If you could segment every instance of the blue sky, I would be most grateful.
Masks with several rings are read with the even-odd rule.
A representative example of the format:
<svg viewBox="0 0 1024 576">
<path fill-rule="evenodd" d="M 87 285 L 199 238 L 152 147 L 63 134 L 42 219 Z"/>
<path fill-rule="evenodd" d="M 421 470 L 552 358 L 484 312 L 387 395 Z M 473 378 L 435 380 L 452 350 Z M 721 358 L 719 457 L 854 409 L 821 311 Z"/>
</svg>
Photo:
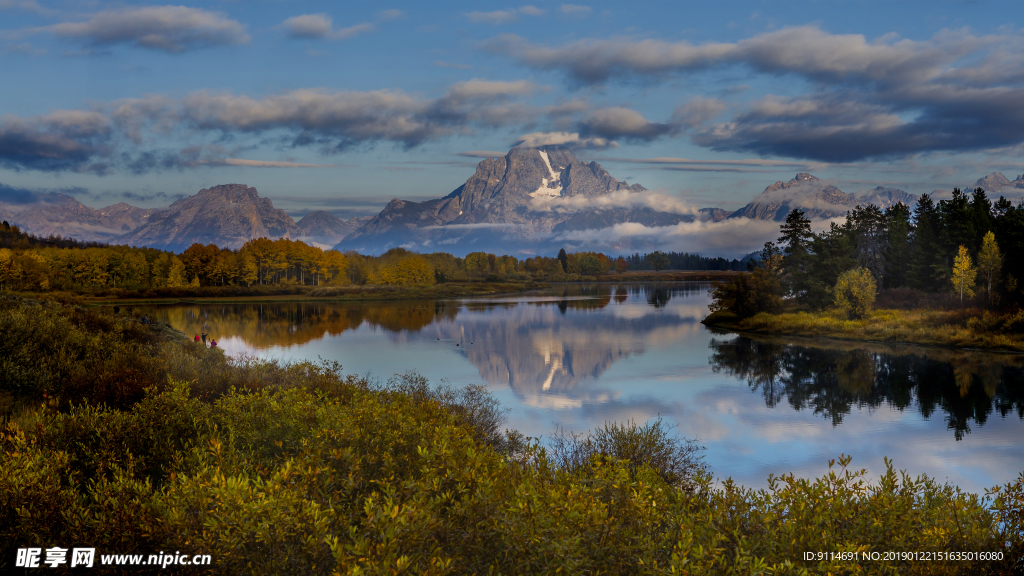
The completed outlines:
<svg viewBox="0 0 1024 576">
<path fill-rule="evenodd" d="M 1024 174 L 1024 36 L 1016 23 L 1024 10 L 1014 2 L 713 2 L 563 3 L 397 2 L 386 4 L 260 0 L 173 5 L 133 2 L 0 0 L 0 184 L 18 189 L 67 191 L 94 208 L 122 201 L 140 206 L 161 206 L 212 184 L 246 183 L 295 216 L 321 207 L 342 216 L 376 213 L 392 197 L 416 200 L 440 197 L 463 183 L 486 152 L 504 152 L 518 142 L 565 143 L 584 160 L 599 160 L 613 175 L 701 206 L 740 207 L 769 184 L 807 170 L 851 193 L 884 184 L 916 193 L 967 185 L 991 171 Z"/>
</svg>

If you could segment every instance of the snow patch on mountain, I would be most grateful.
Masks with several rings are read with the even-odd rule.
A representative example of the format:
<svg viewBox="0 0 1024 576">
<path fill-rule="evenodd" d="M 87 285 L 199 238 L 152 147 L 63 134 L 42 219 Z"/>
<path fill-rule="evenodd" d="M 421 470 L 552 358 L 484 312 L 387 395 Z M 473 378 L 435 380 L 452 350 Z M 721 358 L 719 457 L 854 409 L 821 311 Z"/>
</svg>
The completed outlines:
<svg viewBox="0 0 1024 576">
<path fill-rule="evenodd" d="M 544 197 L 557 197 L 561 196 L 562 188 L 560 181 L 560 174 L 555 172 L 551 165 L 549 157 L 546 151 L 540 150 L 539 154 L 547 168 L 548 172 L 548 177 L 542 178 L 542 185 L 535 191 L 528 194 L 533 198 Z"/>
</svg>

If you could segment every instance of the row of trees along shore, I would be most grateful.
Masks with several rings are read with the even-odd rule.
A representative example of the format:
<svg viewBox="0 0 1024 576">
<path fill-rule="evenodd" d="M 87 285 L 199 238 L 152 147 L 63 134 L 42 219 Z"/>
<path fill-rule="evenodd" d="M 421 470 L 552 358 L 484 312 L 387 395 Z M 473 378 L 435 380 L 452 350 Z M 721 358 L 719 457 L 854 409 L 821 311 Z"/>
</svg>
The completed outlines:
<svg viewBox="0 0 1024 576">
<path fill-rule="evenodd" d="M 832 305 L 847 309 L 851 316 L 863 316 L 878 289 L 898 293 L 953 294 L 955 302 L 980 304 L 992 308 L 1018 309 L 1024 299 L 1021 282 L 1024 270 L 1024 202 L 1014 205 L 1003 196 L 993 203 L 980 187 L 969 193 L 955 188 L 950 199 L 935 202 L 929 194 L 922 195 L 913 209 L 902 203 L 883 209 L 873 205 L 852 209 L 843 225 L 831 223 L 829 229 L 814 234 L 810 220 L 798 208 L 789 212 L 777 243 L 767 242 L 758 263 L 749 265 L 752 273 L 737 278 L 713 291 L 713 311 L 726 311 L 741 318 L 764 312 L 778 312 L 782 307 L 784 298 L 791 298 L 806 309 L 817 310 Z"/>
<path fill-rule="evenodd" d="M 249 241 L 237 250 L 195 243 L 181 254 L 156 249 L 88 243 L 60 237 L 36 238 L 5 222 L 0 228 L 0 288 L 23 290 L 76 290 L 182 288 L 208 286 L 248 286 L 284 285 L 315 286 L 357 284 L 390 285 L 417 285 L 476 280 L 560 280 L 633 270 L 738 270 L 740 261 L 673 252 L 614 257 L 596 252 L 559 253 L 557 257 L 540 256 L 523 259 L 474 251 L 461 259 L 447 253 L 417 254 L 398 247 L 378 257 L 327 250 L 297 240 L 260 238 Z"/>
</svg>

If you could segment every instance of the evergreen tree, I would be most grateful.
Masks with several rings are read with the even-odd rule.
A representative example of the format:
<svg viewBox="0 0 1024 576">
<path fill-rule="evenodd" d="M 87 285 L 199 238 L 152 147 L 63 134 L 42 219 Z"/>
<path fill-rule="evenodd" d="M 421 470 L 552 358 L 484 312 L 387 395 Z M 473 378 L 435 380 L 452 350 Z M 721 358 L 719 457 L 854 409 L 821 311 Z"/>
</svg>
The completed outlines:
<svg viewBox="0 0 1024 576">
<path fill-rule="evenodd" d="M 908 282 L 908 270 L 911 252 L 911 235 L 910 208 L 901 202 L 889 207 L 885 212 L 886 232 L 885 275 L 885 286 L 891 288 L 897 288 L 906 286 Z"/>
<path fill-rule="evenodd" d="M 954 188 L 951 200 L 941 200 L 938 207 L 943 235 L 943 240 L 950 255 L 955 254 L 958 250 L 958 246 L 962 245 L 976 250 L 981 242 L 974 225 L 975 219 L 975 213 L 967 194 L 958 188 Z"/>
<path fill-rule="evenodd" d="M 984 237 L 992 228 L 993 223 L 992 204 L 985 192 L 982 188 L 978 187 L 973 191 L 971 202 L 972 222 L 972 226 L 975 236 L 973 244 L 969 248 L 973 251 L 980 250 Z"/>
<path fill-rule="evenodd" d="M 647 259 L 652 269 L 656 271 L 660 271 L 668 268 L 670 261 L 668 257 L 664 252 L 656 251 L 647 256 Z"/>
<path fill-rule="evenodd" d="M 823 308 L 831 304 L 833 299 L 829 290 L 837 281 L 839 276 L 844 272 L 858 267 L 850 230 L 845 226 L 839 226 L 833 222 L 829 230 L 815 236 L 810 245 L 812 256 L 804 294 L 800 297 L 800 301 L 814 308 Z"/>
<path fill-rule="evenodd" d="M 911 242 L 909 264 L 908 285 L 913 288 L 929 291 L 933 291 L 937 288 L 936 275 L 937 267 L 941 266 L 944 258 L 944 250 L 940 243 L 942 231 L 940 214 L 929 194 L 923 194 L 919 199 L 914 210 L 914 232 Z"/>
<path fill-rule="evenodd" d="M 1007 281 L 1011 275 L 1018 280 L 1024 279 L 1024 253 L 1024 206 L 1011 206 L 1003 210 L 1003 214 L 994 221 L 994 231 L 996 241 L 1002 253 L 1009 255 L 1003 263 L 1002 270 Z M 1006 285 L 1007 303 L 1020 303 L 1024 298 L 1024 294 Z M 996 206 L 1011 204 L 1006 199 L 1001 199 Z"/>
<path fill-rule="evenodd" d="M 787 292 L 795 294 L 802 294 L 806 289 L 808 269 L 809 246 L 814 237 L 809 220 L 803 211 L 794 208 L 788 215 L 781 229 L 781 235 L 777 241 L 784 246 L 783 255 L 783 277 Z"/>
<path fill-rule="evenodd" d="M 568 257 L 566 252 L 563 247 L 558 253 L 557 258 L 561 264 L 563 273 L 567 272 L 568 268 Z"/>
<path fill-rule="evenodd" d="M 879 207 L 872 205 L 863 208 L 858 205 L 852 212 L 848 214 L 846 226 L 852 235 L 855 257 L 861 266 L 868 269 L 877 281 L 881 281 L 884 277 L 885 269 L 885 258 L 887 250 L 887 242 L 886 219 Z"/>
</svg>

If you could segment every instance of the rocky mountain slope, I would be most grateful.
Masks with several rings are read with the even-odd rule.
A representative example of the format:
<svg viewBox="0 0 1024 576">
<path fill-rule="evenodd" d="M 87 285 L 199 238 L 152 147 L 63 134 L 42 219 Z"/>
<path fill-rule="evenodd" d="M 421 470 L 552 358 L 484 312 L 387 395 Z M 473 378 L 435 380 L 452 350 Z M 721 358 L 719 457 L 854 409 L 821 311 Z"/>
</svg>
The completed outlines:
<svg viewBox="0 0 1024 576">
<path fill-rule="evenodd" d="M 339 243 L 338 248 L 377 253 L 394 246 L 411 245 L 426 249 L 451 245 L 472 246 L 472 250 L 493 246 L 509 246 L 530 242 L 554 232 L 604 227 L 625 222 L 635 222 L 655 226 L 694 220 L 695 216 L 633 205 L 632 195 L 647 191 L 641 186 L 616 180 L 596 162 L 582 162 L 568 150 L 557 148 L 513 148 L 505 157 L 485 159 L 479 163 L 474 175 L 445 197 L 420 203 L 393 199 L 379 214 Z M 593 203 L 588 202 L 599 198 L 610 201 Z"/>
<path fill-rule="evenodd" d="M 635 184 L 618 181 L 596 162 L 582 162 L 568 150 L 557 148 L 513 148 L 506 156 L 484 159 L 466 182 L 444 197 L 420 203 L 394 199 L 376 216 L 343 220 L 323 211 L 310 212 L 297 223 L 250 187 L 239 184 L 213 186 L 162 209 L 143 209 L 121 203 L 96 210 L 65 194 L 21 191 L 0 185 L 0 217 L 38 235 L 60 234 L 85 240 L 150 246 L 181 251 L 196 241 L 235 248 L 256 237 L 292 237 L 324 248 L 353 249 L 366 253 L 378 253 L 399 245 L 422 251 L 447 251 L 460 254 L 478 250 L 506 253 L 543 253 L 565 246 L 586 248 L 588 242 L 619 225 L 629 222 L 656 229 L 686 222 L 714 223 L 729 219 L 746 218 L 782 222 L 792 208 L 802 208 L 812 220 L 842 217 L 856 205 L 874 204 L 884 208 L 899 202 L 912 206 L 919 197 L 896 188 L 878 187 L 865 192 L 848 193 L 806 172 L 789 181 L 773 183 L 744 207 L 732 213 L 721 208 L 683 209 Z M 994 199 L 1003 194 L 1014 200 L 1024 196 L 1024 174 L 1011 180 L 998 171 L 976 181 Z M 644 250 L 646 240 L 626 238 L 609 249 Z"/>
<path fill-rule="evenodd" d="M 324 211 L 314 211 L 301 218 L 297 224 L 300 234 L 299 239 L 305 242 L 325 248 L 331 248 L 349 234 L 367 222 L 371 217 L 354 217 L 346 221 Z"/>
<path fill-rule="evenodd" d="M 58 235 L 88 241 L 108 242 L 144 224 L 155 210 L 139 208 L 122 203 L 98 209 L 88 207 L 72 197 L 61 193 L 26 193 L 14 201 L 0 201 L 0 219 L 16 224 L 30 233 L 39 236 Z"/>
<path fill-rule="evenodd" d="M 1001 172 L 994 172 L 986 176 L 977 180 L 974 187 L 982 187 L 990 198 L 997 198 L 1001 194 L 1006 194 L 1015 196 L 1019 196 L 1024 188 L 1024 175 L 1017 176 L 1015 180 L 1011 181 Z"/>
<path fill-rule="evenodd" d="M 769 186 L 757 197 L 744 207 L 729 215 L 729 219 L 743 217 L 762 220 L 784 221 L 788 213 L 795 207 L 804 211 L 810 219 L 826 219 L 844 216 L 857 205 L 865 206 L 871 204 L 884 208 L 900 202 L 913 206 L 918 197 L 898 189 L 881 187 L 859 194 L 848 194 L 808 173 L 798 173 L 795 178 L 787 182 L 779 181 Z"/>
<path fill-rule="evenodd" d="M 240 184 L 226 184 L 200 190 L 198 194 L 176 201 L 169 207 L 150 214 L 147 222 L 129 233 L 117 238 L 115 242 L 180 251 L 195 243 L 213 243 L 221 247 L 238 248 L 251 239 L 262 237 L 276 238 L 283 237 L 297 238 L 301 235 L 300 230 L 292 218 L 282 210 L 276 209 L 268 198 L 260 198 L 255 188 Z"/>
</svg>

